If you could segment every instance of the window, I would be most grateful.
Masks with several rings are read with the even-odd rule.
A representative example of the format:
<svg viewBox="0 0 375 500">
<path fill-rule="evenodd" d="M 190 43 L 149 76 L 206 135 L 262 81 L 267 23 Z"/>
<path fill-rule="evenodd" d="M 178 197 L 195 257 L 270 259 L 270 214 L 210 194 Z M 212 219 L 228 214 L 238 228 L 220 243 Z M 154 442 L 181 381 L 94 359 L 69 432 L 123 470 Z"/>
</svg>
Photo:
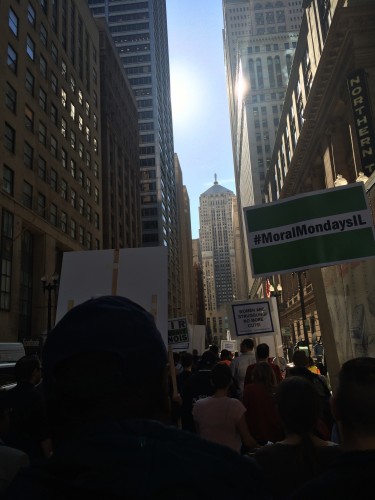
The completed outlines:
<svg viewBox="0 0 375 500">
<path fill-rule="evenodd" d="M 90 117 L 90 105 L 87 100 L 85 104 L 86 115 L 89 117 Z"/>
<path fill-rule="evenodd" d="M 37 213 L 44 218 L 45 218 L 46 214 L 46 198 L 42 193 L 38 193 L 37 209 Z"/>
<path fill-rule="evenodd" d="M 9 46 L 8 44 L 7 55 L 7 63 L 8 67 L 13 73 L 17 73 L 17 54 L 10 44 Z"/>
<path fill-rule="evenodd" d="M 32 184 L 31 186 L 28 182 L 24 181 L 23 186 L 23 193 L 22 202 L 24 206 L 28 208 L 32 208 L 32 195 L 33 191 Z"/>
<path fill-rule="evenodd" d="M 89 151 L 86 151 L 86 165 L 91 171 L 91 155 Z"/>
<path fill-rule="evenodd" d="M 97 178 L 99 178 L 99 167 L 97 163 L 95 161 L 94 164 L 94 176 Z"/>
<path fill-rule="evenodd" d="M 45 159 L 39 156 L 38 163 L 38 176 L 44 181 L 46 181 L 46 163 Z"/>
<path fill-rule="evenodd" d="M 61 197 L 65 200 L 67 200 L 67 183 L 63 178 L 61 181 L 61 193 L 60 191 Z"/>
<path fill-rule="evenodd" d="M 25 82 L 26 90 L 32 95 L 34 95 L 34 85 L 35 79 L 32 73 L 28 70 L 26 70 L 26 78 Z"/>
<path fill-rule="evenodd" d="M 19 21 L 18 17 L 15 13 L 12 8 L 9 9 L 9 13 L 8 24 L 10 29 L 16 37 L 18 37 L 18 33 Z"/>
<path fill-rule="evenodd" d="M 87 125 L 85 128 L 86 136 L 87 143 L 88 142 L 90 142 L 90 129 Z"/>
<path fill-rule="evenodd" d="M 39 63 L 40 71 L 41 73 L 44 78 L 47 78 L 47 61 L 45 59 L 41 54 L 40 56 L 40 65 Z"/>
<path fill-rule="evenodd" d="M 84 185 L 84 173 L 82 169 L 79 169 L 78 176 L 78 181 L 80 186 L 83 187 Z"/>
<path fill-rule="evenodd" d="M 67 106 L 67 96 L 66 92 L 62 87 L 61 89 L 61 101 L 64 108 L 68 107 Z"/>
<path fill-rule="evenodd" d="M 5 210 L 2 211 L 1 236 L 0 246 L 2 250 L 1 254 L 0 277 L 0 310 L 9 310 L 11 302 L 11 287 L 12 267 L 13 245 L 13 228 L 14 218 L 13 214 Z"/>
<path fill-rule="evenodd" d="M 14 171 L 5 165 L 4 164 L 3 175 L 3 190 L 7 193 L 13 196 L 14 184 Z"/>
<path fill-rule="evenodd" d="M 50 223 L 55 226 L 57 226 L 57 207 L 56 205 L 52 203 L 50 207 Z"/>
<path fill-rule="evenodd" d="M 81 226 L 79 226 L 79 240 L 80 244 L 84 245 L 84 228 Z"/>
<path fill-rule="evenodd" d="M 51 46 L 51 55 L 52 59 L 55 64 L 58 64 L 58 50 L 55 44 L 52 41 Z"/>
<path fill-rule="evenodd" d="M 74 219 L 71 219 L 70 224 L 70 234 L 73 239 L 76 239 L 76 223 Z"/>
<path fill-rule="evenodd" d="M 45 125 L 41 122 L 39 122 L 39 135 L 38 133 L 39 138 L 39 142 L 46 146 L 47 140 L 47 130 Z"/>
<path fill-rule="evenodd" d="M 47 47 L 48 35 L 46 27 L 41 23 L 40 30 L 40 38 L 42 42 L 42 44 L 46 47 Z"/>
<path fill-rule="evenodd" d="M 79 212 L 82 216 L 84 213 L 84 199 L 81 197 L 79 197 L 79 202 L 78 206 Z"/>
<path fill-rule="evenodd" d="M 77 198 L 75 190 L 71 189 L 71 193 L 70 191 L 71 197 L 71 206 L 74 208 L 76 208 L 76 198 Z"/>
<path fill-rule="evenodd" d="M 75 120 L 75 107 L 73 103 L 71 103 L 70 106 L 70 115 L 73 121 Z"/>
<path fill-rule="evenodd" d="M 9 109 L 14 112 L 16 112 L 17 94 L 16 90 L 7 82 L 6 81 L 5 96 L 5 103 L 8 108 Z"/>
<path fill-rule="evenodd" d="M 61 74 L 64 79 L 67 80 L 67 67 L 66 62 L 62 60 L 61 63 Z"/>
<path fill-rule="evenodd" d="M 89 232 L 87 232 L 86 235 L 86 248 L 90 250 L 92 247 L 92 234 Z"/>
<path fill-rule="evenodd" d="M 98 143 L 96 138 L 94 138 L 93 141 L 94 150 L 97 154 L 98 152 Z"/>
<path fill-rule="evenodd" d="M 67 135 L 67 122 L 62 116 L 61 121 L 61 133 L 65 138 Z"/>
<path fill-rule="evenodd" d="M 39 105 L 45 112 L 47 108 L 47 95 L 45 91 L 40 87 L 39 90 Z"/>
<path fill-rule="evenodd" d="M 97 99 L 97 95 L 95 91 L 93 91 L 93 101 L 95 106 L 97 107 L 98 104 Z"/>
<path fill-rule="evenodd" d="M 47 14 L 47 0 L 40 0 L 40 5 L 44 13 Z"/>
<path fill-rule="evenodd" d="M 74 179 L 76 178 L 76 163 L 72 158 L 70 161 L 70 170 L 71 174 Z"/>
<path fill-rule="evenodd" d="M 86 177 L 86 192 L 91 195 L 91 179 L 88 177 Z"/>
<path fill-rule="evenodd" d="M 5 148 L 9 151 L 13 153 L 14 153 L 15 149 L 15 140 L 16 134 L 14 129 L 7 123 L 5 123 L 4 144 Z"/>
<path fill-rule="evenodd" d="M 51 110 L 50 114 L 51 116 L 51 120 L 57 127 L 58 119 L 58 111 L 55 105 L 53 104 L 51 104 Z"/>
<path fill-rule="evenodd" d="M 95 212 L 94 217 L 94 222 L 95 228 L 99 229 L 100 227 L 100 221 L 99 214 Z"/>
<path fill-rule="evenodd" d="M 32 110 L 26 105 L 25 106 L 24 114 L 25 116 L 25 126 L 28 130 L 33 131 L 34 127 L 34 114 Z"/>
<path fill-rule="evenodd" d="M 26 42 L 26 51 L 30 59 L 34 60 L 35 58 L 35 43 L 29 35 L 27 35 Z"/>
<path fill-rule="evenodd" d="M 93 118 L 94 128 L 97 130 L 98 127 L 97 118 L 96 114 L 93 114 Z"/>
<path fill-rule="evenodd" d="M 65 149 L 63 148 L 61 148 L 61 161 L 63 168 L 67 169 L 67 153 Z"/>
<path fill-rule="evenodd" d="M 83 96 L 82 91 L 83 90 L 79 89 L 78 94 L 78 99 L 80 104 L 82 105 L 83 103 Z"/>
<path fill-rule="evenodd" d="M 70 80 L 70 84 L 72 92 L 75 93 L 76 83 L 73 75 L 71 75 Z"/>
<path fill-rule="evenodd" d="M 62 231 L 66 233 L 67 231 L 67 215 L 66 213 L 62 211 L 61 213 L 60 222 L 60 227 Z"/>
<path fill-rule="evenodd" d="M 91 223 L 92 214 L 91 216 L 92 212 L 91 205 L 87 204 L 86 205 L 86 217 L 89 223 L 90 221 Z"/>
<path fill-rule="evenodd" d="M 53 169 L 51 167 L 50 174 L 50 184 L 51 188 L 55 191 L 57 191 L 57 181 L 58 177 L 57 176 L 57 172 Z"/>
<path fill-rule="evenodd" d="M 57 158 L 57 147 L 58 149 L 57 139 L 52 135 L 51 134 L 50 141 L 50 151 L 53 157 Z"/>
<path fill-rule="evenodd" d="M 32 169 L 33 167 L 33 149 L 26 141 L 24 144 L 24 165 L 29 168 Z"/>
<path fill-rule="evenodd" d="M 70 140 L 71 146 L 74 150 L 76 147 L 76 135 L 74 131 L 72 129 L 70 132 Z"/>
<path fill-rule="evenodd" d="M 58 91 L 58 81 L 56 76 L 52 71 L 51 73 L 51 87 L 55 95 L 57 95 Z"/>
<path fill-rule="evenodd" d="M 35 27 L 36 19 L 36 14 L 35 10 L 31 4 L 29 2 L 28 8 L 27 17 L 30 24 L 34 27 Z"/>
<path fill-rule="evenodd" d="M 97 204 L 99 204 L 99 190 L 95 185 L 94 194 L 94 199 Z"/>
<path fill-rule="evenodd" d="M 79 140 L 78 147 L 79 156 L 82 160 L 84 156 L 84 146 L 82 142 L 80 141 Z"/>
<path fill-rule="evenodd" d="M 81 115 L 79 115 L 78 118 L 78 126 L 80 131 L 82 132 L 83 130 L 83 119 Z"/>
</svg>

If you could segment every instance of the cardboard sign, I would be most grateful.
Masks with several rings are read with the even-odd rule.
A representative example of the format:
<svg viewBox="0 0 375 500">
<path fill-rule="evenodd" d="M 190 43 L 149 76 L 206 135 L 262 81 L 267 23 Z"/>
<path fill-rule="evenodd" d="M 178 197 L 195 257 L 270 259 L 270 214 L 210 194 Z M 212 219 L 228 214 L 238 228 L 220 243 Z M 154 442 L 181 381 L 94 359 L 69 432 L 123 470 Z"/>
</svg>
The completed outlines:
<svg viewBox="0 0 375 500">
<path fill-rule="evenodd" d="M 117 295 L 126 297 L 140 305 L 154 316 L 156 324 L 167 347 L 168 307 L 167 278 L 168 274 L 167 247 L 151 247 L 147 248 L 68 252 L 64 253 L 59 290 L 56 318 L 56 322 L 60 320 L 69 309 L 91 298 L 106 295 Z"/>
<path fill-rule="evenodd" d="M 187 318 L 182 317 L 168 320 L 168 346 L 173 349 L 186 350 L 189 348 L 189 336 L 188 323 Z"/>
</svg>

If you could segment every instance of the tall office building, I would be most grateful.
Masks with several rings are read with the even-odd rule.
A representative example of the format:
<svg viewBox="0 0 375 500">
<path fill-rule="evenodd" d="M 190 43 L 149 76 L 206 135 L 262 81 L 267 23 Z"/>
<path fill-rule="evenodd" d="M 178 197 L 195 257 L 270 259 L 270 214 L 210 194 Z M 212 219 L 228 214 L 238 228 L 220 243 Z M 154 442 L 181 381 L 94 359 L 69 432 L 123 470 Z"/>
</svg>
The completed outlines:
<svg viewBox="0 0 375 500">
<path fill-rule="evenodd" d="M 20 2 L 1 0 L 0 5 L 2 28 L 0 35 L 1 70 L 0 79 L 0 169 L 2 181 L 0 196 L 0 331 L 1 341 L 15 341 L 41 334 L 54 319 L 55 285 L 53 276 L 60 271 L 63 252 L 102 248 L 102 202 L 101 179 L 99 60 L 99 37 L 97 28 L 86 4 L 79 2 Z M 41 280 L 43 276 L 46 288 L 44 294 Z"/>
<path fill-rule="evenodd" d="M 134 0 L 112 2 L 108 0 L 87 0 L 94 17 L 105 17 L 137 101 L 140 138 L 139 148 L 141 175 L 141 188 L 142 246 L 168 246 L 169 254 L 169 273 L 168 302 L 170 316 L 180 301 L 178 289 L 179 268 L 177 206 L 175 184 L 173 136 L 170 91 L 170 83 L 166 7 L 165 0 L 148 0 L 141 2 Z"/>
<path fill-rule="evenodd" d="M 281 113 L 302 15 L 302 0 L 297 0 L 293 2 L 256 0 L 223 0 L 224 30 L 223 34 L 228 98 L 230 115 L 234 166 L 242 239 L 245 250 L 244 255 L 249 277 L 249 290 L 252 284 L 242 213 L 243 207 L 264 203 L 264 184 L 267 171 L 269 167 L 276 133 Z"/>
<path fill-rule="evenodd" d="M 236 264 L 236 248 L 234 235 L 238 226 L 238 221 L 236 205 L 236 196 L 232 191 L 218 184 L 215 176 L 215 183 L 200 196 L 199 216 L 200 226 L 199 235 L 201 251 L 206 319 L 206 323 L 209 335 L 211 334 L 214 340 L 226 339 L 226 329 L 229 328 L 227 306 L 238 298 L 238 278 Z"/>
</svg>

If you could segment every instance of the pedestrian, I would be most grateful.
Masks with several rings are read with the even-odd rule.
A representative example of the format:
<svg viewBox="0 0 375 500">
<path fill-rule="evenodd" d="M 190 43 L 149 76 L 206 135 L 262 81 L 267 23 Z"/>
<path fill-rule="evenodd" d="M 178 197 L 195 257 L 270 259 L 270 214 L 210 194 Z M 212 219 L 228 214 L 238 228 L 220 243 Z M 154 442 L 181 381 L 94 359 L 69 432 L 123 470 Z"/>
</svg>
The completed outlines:
<svg viewBox="0 0 375 500">
<path fill-rule="evenodd" d="M 252 364 L 248 367 L 245 375 L 245 379 L 244 383 L 245 385 L 252 382 L 252 372 L 256 366 L 256 363 L 266 363 L 270 364 L 271 367 L 275 374 L 276 379 L 277 383 L 281 382 L 283 379 L 282 373 L 278 365 L 272 362 L 272 358 L 269 357 L 270 351 L 268 344 L 262 343 L 257 345 L 256 350 L 256 362 Z"/>
<path fill-rule="evenodd" d="M 293 377 L 286 379 L 278 385 L 276 392 L 276 401 L 286 437 L 279 442 L 262 448 L 255 453 L 254 457 L 266 474 L 266 478 L 269 482 L 274 500 L 286 500 L 300 485 L 323 472 L 341 453 L 339 447 L 333 443 L 318 438 L 314 432 L 320 413 L 320 396 L 312 383 L 300 377 Z M 314 489 L 316 499 L 316 493 L 321 499 L 321 489 Z M 306 499 L 302 494 L 298 499 Z"/>
<path fill-rule="evenodd" d="M 292 498 L 296 500 L 316 500 L 317 491 L 320 500 L 330 500 L 334 498 L 346 500 L 371 498 L 373 489 L 373 476 L 375 468 L 375 358 L 363 357 L 346 361 L 342 366 L 338 376 L 338 382 L 332 397 L 332 406 L 333 414 L 339 430 L 343 451 L 342 455 L 319 477 L 308 482 L 299 489 Z"/>
<path fill-rule="evenodd" d="M 243 390 L 245 379 L 246 371 L 249 365 L 253 364 L 256 360 L 254 350 L 254 341 L 249 338 L 242 341 L 240 347 L 241 355 L 234 358 L 231 364 L 231 370 L 232 374 L 238 385 L 240 393 L 240 397 L 242 398 Z"/>
<path fill-rule="evenodd" d="M 57 324 L 48 335 L 42 352 L 43 382 L 52 427 L 53 454 L 48 460 L 35 462 L 21 471 L 8 488 L 6 500 L 69 500 L 87 497 L 91 500 L 138 499 L 152 500 L 157 499 L 193 498 L 204 499 L 223 496 L 227 499 L 245 498 L 266 499 L 270 497 L 261 472 L 255 462 L 241 456 L 228 448 L 211 443 L 191 434 L 163 424 L 168 415 L 167 354 L 165 345 L 152 316 L 141 307 L 128 299 L 116 295 L 91 299 L 72 308 Z M 227 476 L 224 485 L 222 479 L 223 470 Z M 238 477 L 247 477 L 246 482 L 238 481 Z"/>
<path fill-rule="evenodd" d="M 197 431 L 200 436 L 211 441 L 227 446 L 240 453 L 243 447 L 248 450 L 260 447 L 251 435 L 247 426 L 245 415 L 247 410 L 240 401 L 234 398 L 229 397 L 229 389 L 232 383 L 232 375 L 230 369 L 227 365 L 218 363 L 212 370 L 211 378 L 214 391 L 213 395 L 197 401 L 193 408 L 193 415 Z"/>
<path fill-rule="evenodd" d="M 252 435 L 260 445 L 264 445 L 270 442 L 280 441 L 284 436 L 281 420 L 277 408 L 275 400 L 275 396 L 277 385 L 276 376 L 269 363 L 262 362 L 256 364 L 252 372 L 252 383 L 245 385 L 243 396 L 243 403 L 247 410 L 246 417 L 249 429 Z"/>
<path fill-rule="evenodd" d="M 232 353 L 228 350 L 223 348 L 220 354 L 220 359 L 219 363 L 221 364 L 225 364 L 228 366 L 230 366 L 233 358 Z"/>
</svg>

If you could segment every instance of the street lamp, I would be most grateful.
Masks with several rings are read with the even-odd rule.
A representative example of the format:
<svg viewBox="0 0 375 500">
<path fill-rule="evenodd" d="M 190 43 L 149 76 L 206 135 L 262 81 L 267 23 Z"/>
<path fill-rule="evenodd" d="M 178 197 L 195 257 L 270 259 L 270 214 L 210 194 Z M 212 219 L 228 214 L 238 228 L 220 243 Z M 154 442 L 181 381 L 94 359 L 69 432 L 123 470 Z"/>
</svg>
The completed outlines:
<svg viewBox="0 0 375 500">
<path fill-rule="evenodd" d="M 51 281 L 49 281 L 49 277 L 45 274 L 41 279 L 44 293 L 47 291 L 47 296 L 48 300 L 47 305 L 47 314 L 48 312 L 47 321 L 47 335 L 51 331 L 52 325 L 51 318 L 52 302 L 51 298 L 52 294 L 52 289 L 56 293 L 57 288 L 59 280 L 59 275 L 56 273 L 54 273 L 51 278 Z"/>
<path fill-rule="evenodd" d="M 297 274 L 298 284 L 300 303 L 302 319 L 303 327 L 304 338 L 306 343 L 306 345 L 309 349 L 309 339 L 307 330 L 306 325 L 306 314 L 304 298 L 304 290 L 301 277 L 302 273 L 306 276 L 306 271 L 297 271 L 297 273 L 292 273 L 292 277 L 296 274 Z"/>
</svg>

